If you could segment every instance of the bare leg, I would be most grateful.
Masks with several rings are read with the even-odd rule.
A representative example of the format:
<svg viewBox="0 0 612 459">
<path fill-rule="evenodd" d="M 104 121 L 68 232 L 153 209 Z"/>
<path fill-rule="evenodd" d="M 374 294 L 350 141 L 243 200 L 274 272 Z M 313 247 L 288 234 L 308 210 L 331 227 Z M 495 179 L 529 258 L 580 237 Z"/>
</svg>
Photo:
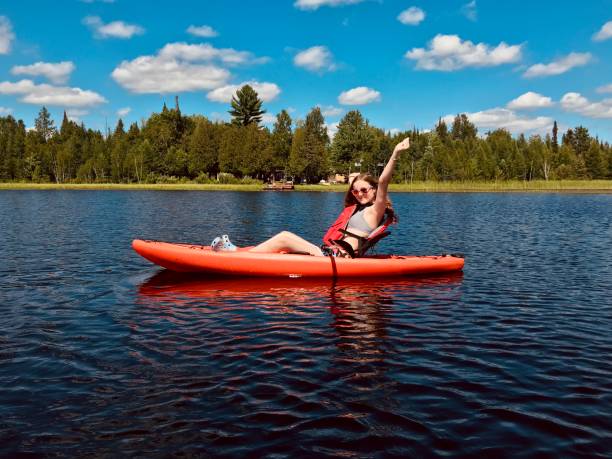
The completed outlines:
<svg viewBox="0 0 612 459">
<path fill-rule="evenodd" d="M 315 256 L 324 256 L 320 248 L 297 235 L 287 231 L 282 231 L 273 237 L 249 250 L 251 252 L 270 253 L 274 253 L 282 251 L 300 251 L 307 252 Z"/>
</svg>

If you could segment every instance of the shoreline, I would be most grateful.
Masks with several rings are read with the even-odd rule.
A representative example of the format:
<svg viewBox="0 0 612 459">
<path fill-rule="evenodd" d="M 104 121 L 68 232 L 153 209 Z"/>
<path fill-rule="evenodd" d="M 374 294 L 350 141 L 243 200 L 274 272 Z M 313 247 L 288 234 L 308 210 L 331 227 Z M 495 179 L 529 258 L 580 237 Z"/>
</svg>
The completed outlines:
<svg viewBox="0 0 612 459">
<path fill-rule="evenodd" d="M 569 180 L 549 181 L 540 180 L 536 181 L 466 182 L 415 182 L 411 184 L 390 184 L 389 192 L 454 192 L 458 193 L 475 192 L 559 192 L 582 193 L 612 193 L 612 180 Z M 260 192 L 264 191 L 262 184 L 201 184 L 191 183 L 169 184 L 123 184 L 101 183 L 69 183 L 65 184 L 45 183 L 8 182 L 0 184 L 0 190 L 98 190 L 187 191 L 231 191 Z M 347 188 L 347 184 L 326 185 L 315 184 L 311 185 L 296 185 L 294 191 L 301 192 L 344 192 Z M 270 192 L 288 192 L 286 191 L 266 191 Z"/>
</svg>

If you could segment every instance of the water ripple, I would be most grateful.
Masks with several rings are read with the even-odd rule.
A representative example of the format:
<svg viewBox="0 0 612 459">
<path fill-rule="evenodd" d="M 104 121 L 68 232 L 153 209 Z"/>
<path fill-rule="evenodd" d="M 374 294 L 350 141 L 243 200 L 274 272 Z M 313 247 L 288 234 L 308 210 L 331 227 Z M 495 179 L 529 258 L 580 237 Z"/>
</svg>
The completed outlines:
<svg viewBox="0 0 612 459">
<path fill-rule="evenodd" d="M 77 192 L 0 192 L 0 214 L 7 223 L 0 248 L 5 264 L 0 267 L 0 386 L 0 456 L 5 457 L 313 457 L 609 457 L 612 426 L 612 304 L 609 297 L 609 280 L 612 276 L 612 199 L 604 195 L 400 195 L 393 200 L 403 222 L 379 250 L 406 253 L 464 252 L 468 258 L 464 275 L 363 281 L 230 279 L 178 276 L 155 268 L 128 250 L 131 237 L 204 242 L 225 231 L 239 244 L 252 244 L 285 226 L 303 235 L 303 221 L 311 222 L 304 236 L 316 241 L 342 200 L 341 194 L 298 194 Z M 287 223 L 286 209 L 297 215 Z"/>
</svg>

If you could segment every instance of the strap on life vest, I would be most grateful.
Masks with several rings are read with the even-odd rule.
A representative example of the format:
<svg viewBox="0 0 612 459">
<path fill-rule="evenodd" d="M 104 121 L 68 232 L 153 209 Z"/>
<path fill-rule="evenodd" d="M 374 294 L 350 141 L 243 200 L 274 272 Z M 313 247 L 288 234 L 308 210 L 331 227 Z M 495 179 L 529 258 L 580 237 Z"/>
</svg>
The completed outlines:
<svg viewBox="0 0 612 459">
<path fill-rule="evenodd" d="M 336 240 L 342 239 L 343 235 L 340 231 L 341 229 L 345 230 L 351 217 L 354 213 L 357 208 L 356 204 L 351 206 L 345 207 L 343 211 L 339 215 L 336 220 L 329 228 L 323 238 L 323 243 L 329 246 L 333 245 L 333 241 Z"/>
<path fill-rule="evenodd" d="M 323 238 L 324 245 L 331 247 L 339 247 L 345 251 L 353 258 L 362 256 L 380 240 L 391 233 L 387 230 L 389 226 L 397 222 L 396 217 L 389 212 L 385 212 L 385 216 L 383 222 L 366 237 L 356 235 L 346 230 L 349 221 L 352 216 L 357 210 L 357 205 L 353 205 L 345 208 L 340 214 L 336 220 L 330 227 Z M 357 252 L 343 239 L 346 235 L 357 238 L 358 242 L 358 247 Z"/>
</svg>

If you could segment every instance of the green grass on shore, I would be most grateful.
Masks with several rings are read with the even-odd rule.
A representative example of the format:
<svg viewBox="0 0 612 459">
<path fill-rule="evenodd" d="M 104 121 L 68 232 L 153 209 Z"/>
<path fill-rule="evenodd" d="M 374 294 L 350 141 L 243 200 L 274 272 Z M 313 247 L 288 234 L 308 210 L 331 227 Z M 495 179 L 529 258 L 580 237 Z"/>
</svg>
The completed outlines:
<svg viewBox="0 0 612 459">
<path fill-rule="evenodd" d="M 517 180 L 513 181 L 486 181 L 440 182 L 416 182 L 412 184 L 401 184 L 391 185 L 392 191 L 421 192 L 535 192 L 541 191 L 550 192 L 612 192 L 612 180 L 546 180 L 524 181 Z"/>
<path fill-rule="evenodd" d="M 549 181 L 539 180 L 537 181 L 508 181 L 486 182 L 473 181 L 459 182 L 419 182 L 400 184 L 392 184 L 389 190 L 393 192 L 598 192 L 612 193 L 612 180 L 562 180 Z M 257 184 L 198 184 L 192 183 L 170 184 L 118 184 L 86 183 L 82 184 L 28 183 L 0 183 L 0 190 L 55 190 L 59 189 L 76 190 L 151 190 L 170 191 L 177 190 L 212 191 L 261 191 L 264 186 Z M 342 192 L 347 189 L 347 185 L 296 185 L 296 191 L 325 191 Z"/>
<path fill-rule="evenodd" d="M 31 190 L 141 190 L 176 191 L 194 190 L 195 191 L 262 191 L 263 185 L 258 184 L 202 184 L 190 183 L 168 184 L 143 184 L 85 183 L 81 184 L 73 183 L 62 184 L 50 183 L 0 183 L 0 190 L 14 189 Z"/>
</svg>

